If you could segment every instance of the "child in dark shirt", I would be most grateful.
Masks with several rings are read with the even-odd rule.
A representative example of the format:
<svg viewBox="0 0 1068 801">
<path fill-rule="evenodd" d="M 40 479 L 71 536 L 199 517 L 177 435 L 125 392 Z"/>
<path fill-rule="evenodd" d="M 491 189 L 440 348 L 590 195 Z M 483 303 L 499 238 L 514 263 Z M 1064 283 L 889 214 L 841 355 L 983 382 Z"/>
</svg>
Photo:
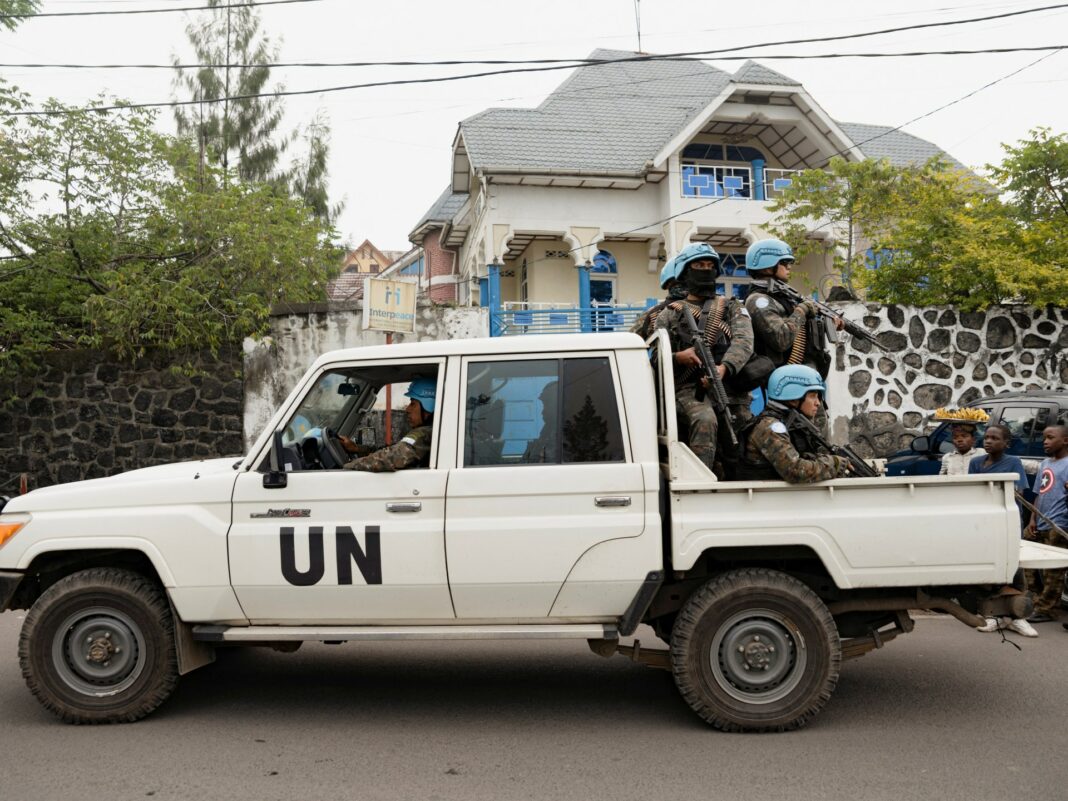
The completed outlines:
<svg viewBox="0 0 1068 801">
<path fill-rule="evenodd" d="M 1005 453 L 1012 440 L 1011 430 L 1006 426 L 998 424 L 988 426 L 984 435 L 984 448 L 986 454 L 972 458 L 968 465 L 968 474 L 1001 473 L 1014 473 L 1018 476 L 1015 485 L 1017 490 L 1022 491 L 1029 486 L 1022 461 L 1017 457 Z M 1014 619 L 1005 617 L 1000 619 L 989 618 L 986 625 L 977 629 L 982 632 L 991 632 L 1000 629 L 1009 629 L 1027 637 L 1037 637 L 1038 633 L 1026 619 Z M 1018 573 L 1017 579 L 1023 579 Z"/>
</svg>

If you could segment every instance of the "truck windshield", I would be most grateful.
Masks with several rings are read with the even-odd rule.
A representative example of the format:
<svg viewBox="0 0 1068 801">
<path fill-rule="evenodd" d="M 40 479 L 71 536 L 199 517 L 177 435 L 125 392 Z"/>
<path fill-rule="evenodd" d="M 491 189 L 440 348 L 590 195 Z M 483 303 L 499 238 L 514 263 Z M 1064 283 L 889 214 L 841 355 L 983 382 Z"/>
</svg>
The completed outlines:
<svg viewBox="0 0 1068 801">
<path fill-rule="evenodd" d="M 309 436 L 316 436 L 323 427 L 339 428 L 353 406 L 365 397 L 370 388 L 355 375 L 356 371 L 337 370 L 324 373 L 305 397 L 283 432 L 283 443 L 287 445 L 300 441 Z"/>
</svg>

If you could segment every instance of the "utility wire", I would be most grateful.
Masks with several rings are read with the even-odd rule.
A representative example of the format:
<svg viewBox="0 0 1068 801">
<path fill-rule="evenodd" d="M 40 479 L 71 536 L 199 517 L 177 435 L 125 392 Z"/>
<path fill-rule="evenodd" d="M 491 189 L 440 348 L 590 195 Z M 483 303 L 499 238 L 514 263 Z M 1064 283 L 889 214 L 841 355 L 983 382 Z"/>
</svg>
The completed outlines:
<svg viewBox="0 0 1068 801">
<path fill-rule="evenodd" d="M 183 64 L 47 65 L 0 65 L 26 67 L 38 66 L 112 68 L 224 68 L 228 66 L 234 68 L 258 66 L 271 67 L 298 67 L 302 66 L 347 67 L 467 66 L 558 65 L 557 69 L 567 69 L 579 65 L 597 66 L 618 63 L 709 58 L 723 54 L 774 46 L 819 43 L 869 37 L 928 28 L 953 26 L 993 20 L 1050 10 L 1068 9 L 1068 3 L 1064 3 L 993 15 L 938 22 L 923 23 L 864 32 L 821 37 L 755 43 L 714 50 L 680 52 L 667 54 L 640 54 L 613 59 L 571 58 L 514 59 L 467 59 L 335 62 L 267 62 L 259 64 Z M 277 2 L 316 2 L 319 0 L 273 0 Z M 215 8 L 242 7 L 240 4 Z M 773 58 L 762 54 L 760 58 Z"/>
<path fill-rule="evenodd" d="M 963 50 L 928 50 L 924 51 L 792 54 L 728 55 L 714 58 L 718 61 L 740 61 L 758 58 L 765 60 L 815 60 L 845 58 L 897 58 L 942 55 L 949 56 L 999 54 L 1019 52 L 1033 52 L 1068 48 L 1068 44 L 1039 46 L 1020 46 Z M 220 69 L 238 69 L 259 67 L 278 68 L 339 68 L 383 66 L 374 62 L 277 62 L 257 64 L 250 63 L 156 64 L 126 64 L 0 63 L 0 68 L 113 69 Z M 577 68 L 604 63 L 598 60 L 572 64 Z M 672 58 L 673 61 L 699 62 L 703 59 L 687 57 Z M 415 62 L 404 64 L 396 63 L 391 66 L 414 66 Z M 670 80 L 678 76 L 669 76 L 663 80 Z M 521 69 L 501 72 L 520 72 Z M 478 62 L 488 64 L 505 62 Z"/>
<path fill-rule="evenodd" d="M 0 14 L 0 20 L 22 20 L 38 18 L 126 15 L 136 15 L 208 10 L 220 10 L 251 7 L 316 2 L 321 0 L 261 0 L 254 2 L 223 4 L 212 6 L 188 6 L 164 8 L 146 9 L 55 12 L 48 12 L 17 14 Z"/>
<path fill-rule="evenodd" d="M 126 103 L 46 110 L 7 112 L 0 112 L 0 117 L 58 116 L 87 111 L 104 112 L 152 108 L 161 108 L 208 104 L 271 97 L 286 97 L 324 94 L 378 87 L 454 82 L 482 77 L 557 70 L 559 66 L 521 68 L 510 70 L 493 70 L 439 77 L 386 80 L 300 90 L 282 90 L 264 93 L 254 93 L 213 98 L 135 103 Z M 823 55 L 791 55 L 767 56 L 763 58 L 802 59 L 829 58 L 841 58 L 857 55 L 861 57 L 886 57 L 885 54 L 827 54 Z M 1037 50 L 1049 50 L 1055 52 L 1068 49 L 1068 45 L 1051 45 L 1035 48 L 992 50 L 988 52 L 1009 52 Z M 615 63 L 613 60 L 580 65 L 586 67 Z M 918 53 L 915 55 L 950 54 L 948 50 L 928 53 Z M 745 56 L 732 56 L 722 60 L 741 60 Z"/>
<path fill-rule="evenodd" d="M 300 90 L 289 90 L 194 100 L 135 103 L 117 103 L 70 109 L 56 109 L 39 111 L 2 112 L 0 116 L 56 116 L 88 110 L 103 112 L 130 109 L 174 107 L 263 98 L 310 95 L 388 86 L 450 82 L 507 74 L 571 69 L 576 66 L 576 60 L 568 60 L 565 65 L 549 59 L 540 61 L 546 66 L 528 67 L 506 70 L 492 70 L 433 78 L 401 79 Z M 829 37 L 789 40 L 715 50 L 668 54 L 630 56 L 617 59 L 579 61 L 582 66 L 605 66 L 618 63 L 670 60 L 730 53 L 755 47 L 807 43 L 868 37 L 888 33 L 985 21 L 1055 9 L 1068 8 L 1068 3 L 1063 3 L 1001 14 L 960 20 L 919 24 L 856 34 L 847 34 Z M 387 62 L 379 62 L 374 66 L 386 66 Z"/>
</svg>

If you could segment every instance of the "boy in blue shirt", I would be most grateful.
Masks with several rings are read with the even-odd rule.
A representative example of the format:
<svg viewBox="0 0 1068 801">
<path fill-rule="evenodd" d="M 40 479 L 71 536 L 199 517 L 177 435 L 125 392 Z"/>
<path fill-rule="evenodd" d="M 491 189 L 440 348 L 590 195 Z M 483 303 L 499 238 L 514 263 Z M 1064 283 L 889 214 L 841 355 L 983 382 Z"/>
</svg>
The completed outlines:
<svg viewBox="0 0 1068 801">
<path fill-rule="evenodd" d="M 984 437 L 984 454 L 972 458 L 967 465 L 967 474 L 998 473 L 1016 473 L 1017 477 L 1015 488 L 1019 491 L 1026 490 L 1028 483 L 1024 467 L 1019 457 L 1005 454 L 1012 440 L 1011 430 L 1006 426 L 998 424 L 987 427 Z M 999 620 L 989 617 L 986 625 L 977 629 L 982 632 L 992 632 L 1001 629 L 1009 629 L 1027 637 L 1037 637 L 1038 633 L 1027 619 L 1004 617 Z M 1018 571 L 1013 583 L 1016 589 L 1020 590 L 1024 588 L 1021 576 Z"/>
<path fill-rule="evenodd" d="M 1068 526 L 1068 425 L 1054 425 L 1046 428 L 1043 433 L 1043 449 L 1047 456 L 1040 465 L 1035 480 L 1033 490 L 1036 494 L 1035 507 L 1047 518 L 1062 529 Z M 1052 620 L 1055 612 L 1059 609 L 1064 583 L 1064 569 L 1040 571 L 1043 584 L 1042 593 L 1036 593 L 1034 613 L 1028 620 L 1033 623 Z M 1062 545 L 1048 522 L 1034 513 L 1025 531 L 1025 537 L 1030 540 L 1051 545 Z M 1037 586 L 1036 570 L 1025 570 L 1027 585 L 1034 593 Z"/>
</svg>

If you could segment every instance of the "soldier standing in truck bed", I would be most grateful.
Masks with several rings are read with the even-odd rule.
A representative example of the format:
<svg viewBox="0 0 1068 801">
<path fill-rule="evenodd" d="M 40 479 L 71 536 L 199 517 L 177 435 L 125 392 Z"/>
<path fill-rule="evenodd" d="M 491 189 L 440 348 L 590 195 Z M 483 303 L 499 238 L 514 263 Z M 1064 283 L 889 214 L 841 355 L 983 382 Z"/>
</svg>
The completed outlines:
<svg viewBox="0 0 1068 801">
<path fill-rule="evenodd" d="M 674 259 L 674 278 L 687 288 L 687 299 L 671 303 L 661 311 L 657 319 L 657 327 L 667 331 L 670 340 L 674 369 L 677 416 L 689 424 L 688 446 L 711 471 L 715 461 L 719 422 L 705 395 L 705 389 L 702 384 L 701 361 L 694 349 L 682 315 L 689 314 L 696 318 L 722 378 L 728 381 L 728 405 L 738 425 L 750 418 L 748 392 L 730 391 L 729 378 L 742 369 L 753 353 L 753 333 L 748 314 L 738 299 L 716 298 L 716 280 L 719 276 L 720 258 L 711 246 L 703 243 L 687 245 Z"/>
</svg>

